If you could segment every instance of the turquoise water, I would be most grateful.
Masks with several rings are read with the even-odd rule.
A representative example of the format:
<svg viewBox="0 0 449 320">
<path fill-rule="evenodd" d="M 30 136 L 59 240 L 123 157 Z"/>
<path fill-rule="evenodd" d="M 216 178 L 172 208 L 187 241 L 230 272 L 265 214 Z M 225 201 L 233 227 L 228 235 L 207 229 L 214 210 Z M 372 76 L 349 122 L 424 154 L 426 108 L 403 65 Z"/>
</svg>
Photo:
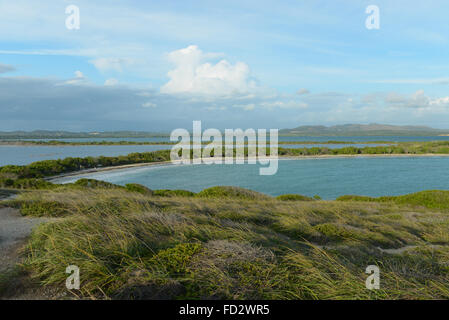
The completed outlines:
<svg viewBox="0 0 449 320">
<path fill-rule="evenodd" d="M 349 194 L 373 196 L 397 195 L 432 189 L 449 189 L 449 157 L 381 157 L 369 158 L 360 157 L 352 158 L 309 159 L 301 160 L 280 160 L 277 174 L 270 176 L 259 176 L 259 165 L 174 165 L 156 166 L 141 168 L 125 169 L 61 179 L 57 182 L 63 183 L 72 182 L 81 177 L 85 177 L 107 181 L 123 185 L 127 183 L 139 183 L 153 189 L 184 189 L 198 192 L 205 188 L 220 185 L 227 185 L 238 186 L 254 190 L 275 196 L 280 194 L 295 193 L 311 196 L 319 195 L 324 199 L 334 199 L 339 196 Z"/>
</svg>

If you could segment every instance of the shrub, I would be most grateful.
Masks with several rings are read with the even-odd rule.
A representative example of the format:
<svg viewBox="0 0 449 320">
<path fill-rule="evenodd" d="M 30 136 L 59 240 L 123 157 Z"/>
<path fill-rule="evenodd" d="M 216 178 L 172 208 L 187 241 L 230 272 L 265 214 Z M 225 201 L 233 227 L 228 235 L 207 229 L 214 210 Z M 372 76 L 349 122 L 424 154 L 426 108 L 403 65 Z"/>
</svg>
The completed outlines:
<svg viewBox="0 0 449 320">
<path fill-rule="evenodd" d="M 25 216 L 34 216 L 38 217 L 47 216 L 59 216 L 63 215 L 67 213 L 67 209 L 62 203 L 54 201 L 43 201 L 37 200 L 39 201 L 21 202 L 20 209 L 21 214 Z"/>
<path fill-rule="evenodd" d="M 270 199 L 271 197 L 267 195 L 254 191 L 238 187 L 228 186 L 217 186 L 202 190 L 196 195 L 197 197 L 210 198 L 231 198 L 252 200 L 259 199 Z"/>
<path fill-rule="evenodd" d="M 336 241 L 339 240 L 339 241 L 343 240 L 347 238 L 353 238 L 353 234 L 350 231 L 343 227 L 330 223 L 323 223 L 325 224 L 321 224 L 314 226 L 314 229 L 318 231 L 326 237 L 327 239 Z"/>
<path fill-rule="evenodd" d="M 99 180 L 91 179 L 80 179 L 73 184 L 76 186 L 78 186 L 90 188 L 102 188 L 111 189 L 122 188 L 122 187 L 111 183 Z"/>
<path fill-rule="evenodd" d="M 165 270 L 172 275 L 178 275 L 183 274 L 187 271 L 187 267 L 194 254 L 198 253 L 201 249 L 201 244 L 197 243 L 194 244 L 190 243 L 181 243 L 172 248 L 167 249 L 159 251 L 156 255 L 152 257 L 150 263 L 156 265 Z"/>
<path fill-rule="evenodd" d="M 195 196 L 195 193 L 187 190 L 174 190 L 163 189 L 159 190 L 154 190 L 153 193 L 154 196 L 169 197 L 191 197 Z"/>
<path fill-rule="evenodd" d="M 32 178 L 26 179 L 19 179 L 15 180 L 10 178 L 0 178 L 0 187 L 4 188 L 21 189 L 48 189 L 56 187 L 57 186 L 45 180 L 41 179 Z"/>
<path fill-rule="evenodd" d="M 449 191 L 441 190 L 429 190 L 415 193 L 398 196 L 387 196 L 376 198 L 363 196 L 349 195 L 341 196 L 335 200 L 342 201 L 358 201 L 381 202 L 392 202 L 400 205 L 404 205 L 421 206 L 432 209 L 449 209 Z"/>
<path fill-rule="evenodd" d="M 343 195 L 345 196 L 341 196 L 336 199 L 338 201 L 375 201 L 375 198 L 370 197 L 366 196 L 350 195 Z"/>
<path fill-rule="evenodd" d="M 282 201 L 314 201 L 314 199 L 303 195 L 297 194 L 286 194 L 278 196 L 275 198 Z"/>
<path fill-rule="evenodd" d="M 153 193 L 154 192 L 150 189 L 140 184 L 133 183 L 131 184 L 126 184 L 125 186 L 126 190 L 130 191 L 131 192 L 135 192 L 140 193 L 146 195 L 152 195 Z"/>
</svg>

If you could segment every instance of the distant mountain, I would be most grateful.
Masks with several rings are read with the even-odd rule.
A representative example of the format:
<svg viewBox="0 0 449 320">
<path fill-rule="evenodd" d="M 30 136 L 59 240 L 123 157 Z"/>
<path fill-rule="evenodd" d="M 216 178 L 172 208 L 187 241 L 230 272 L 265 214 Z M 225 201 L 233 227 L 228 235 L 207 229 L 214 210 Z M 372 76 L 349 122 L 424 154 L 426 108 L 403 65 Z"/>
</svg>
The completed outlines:
<svg viewBox="0 0 449 320">
<path fill-rule="evenodd" d="M 378 124 L 344 124 L 346 125 L 324 126 L 301 126 L 291 129 L 283 129 L 278 132 L 282 135 L 303 136 L 432 136 L 445 135 L 449 134 L 449 130 L 436 129 L 425 126 L 401 126 Z"/>
<path fill-rule="evenodd" d="M 324 126 L 301 126 L 291 129 L 283 129 L 279 131 L 279 135 L 302 136 L 428 136 L 449 135 L 449 130 L 444 130 L 423 126 L 401 126 L 377 124 L 344 124 L 346 125 Z M 169 134 L 163 133 L 136 131 L 120 131 L 98 132 L 78 132 L 60 131 L 37 130 L 33 131 L 24 131 L 0 132 L 0 139 L 59 139 L 82 138 L 138 138 L 161 137 L 169 137 Z"/>
</svg>

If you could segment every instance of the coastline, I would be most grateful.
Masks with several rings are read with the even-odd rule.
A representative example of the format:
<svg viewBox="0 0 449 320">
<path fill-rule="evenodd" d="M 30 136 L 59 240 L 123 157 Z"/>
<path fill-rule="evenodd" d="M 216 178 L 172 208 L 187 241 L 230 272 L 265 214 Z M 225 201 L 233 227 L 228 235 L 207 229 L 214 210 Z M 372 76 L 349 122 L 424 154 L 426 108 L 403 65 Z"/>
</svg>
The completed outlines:
<svg viewBox="0 0 449 320">
<path fill-rule="evenodd" d="M 98 142 L 65 142 L 55 143 L 41 142 L 37 143 L 30 141 L 4 141 L 0 140 L 0 146 L 23 147 L 34 147 L 38 146 L 45 147 L 66 147 L 89 146 L 174 146 L 178 144 L 178 142 L 140 142 L 124 141 L 125 143 L 106 141 L 106 143 Z M 400 142 L 394 141 L 336 141 L 312 141 L 307 140 L 303 141 L 278 141 L 278 145 L 395 145 Z M 248 143 L 238 145 L 248 146 Z M 255 143 L 249 145 L 257 145 Z M 269 141 L 266 142 L 269 146 Z M 206 141 L 204 145 L 208 144 Z"/>
<path fill-rule="evenodd" d="M 326 155 L 300 156 L 279 156 L 277 160 L 304 160 L 311 159 L 315 160 L 324 159 L 351 158 L 392 158 L 411 157 L 409 158 L 418 157 L 449 157 L 449 154 L 439 154 L 428 153 L 424 154 L 370 154 Z M 87 169 L 44 178 L 48 181 L 52 182 L 61 178 L 74 177 L 87 174 L 97 173 L 141 167 L 160 166 L 177 165 L 177 162 L 181 162 L 181 160 L 175 161 L 163 161 L 122 165 Z M 211 161 L 209 162 L 220 160 L 224 161 L 224 157 L 216 158 L 207 158 L 202 161 Z M 234 160 L 243 160 L 254 159 L 256 158 L 234 158 Z M 264 157 L 259 160 L 267 160 L 274 159 L 276 158 Z"/>
</svg>

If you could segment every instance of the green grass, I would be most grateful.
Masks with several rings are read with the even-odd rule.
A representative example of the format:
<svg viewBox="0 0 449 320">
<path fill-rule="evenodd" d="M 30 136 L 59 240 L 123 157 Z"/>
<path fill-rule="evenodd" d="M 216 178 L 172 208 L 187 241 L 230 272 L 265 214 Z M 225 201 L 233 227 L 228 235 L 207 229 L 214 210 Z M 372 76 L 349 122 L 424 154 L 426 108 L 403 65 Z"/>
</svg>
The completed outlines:
<svg viewBox="0 0 449 320">
<path fill-rule="evenodd" d="M 375 198 L 373 197 L 350 195 L 342 196 L 336 199 L 338 201 L 351 201 L 374 202 L 390 202 L 401 205 L 406 205 L 429 208 L 430 209 L 449 210 L 449 191 L 439 190 L 430 190 L 405 195 L 397 196 L 387 196 Z"/>
<path fill-rule="evenodd" d="M 224 198 L 253 200 L 261 200 L 269 198 L 267 195 L 254 191 L 242 188 L 230 186 L 218 186 L 205 189 L 200 192 L 196 194 L 196 197 L 207 198 Z"/>
<path fill-rule="evenodd" d="M 312 201 L 315 199 L 313 198 L 312 198 L 298 194 L 286 194 L 275 197 L 279 200 L 284 201 Z"/>
<path fill-rule="evenodd" d="M 195 196 L 195 193 L 190 191 L 184 190 L 175 190 L 161 189 L 159 190 L 154 190 L 153 193 L 154 196 L 165 197 L 191 197 Z"/>
<path fill-rule="evenodd" d="M 437 205 L 431 210 L 415 204 L 415 196 L 405 197 L 399 202 L 355 201 L 319 201 L 295 196 L 287 201 L 240 188 L 216 187 L 187 195 L 182 191 L 164 191 L 142 192 L 138 186 L 129 187 L 105 188 L 99 182 L 81 186 L 62 186 L 49 190 L 35 190 L 20 194 L 18 198 L 8 203 L 19 208 L 24 215 L 61 217 L 35 228 L 25 250 L 24 270 L 30 275 L 30 281 L 46 288 L 58 288 L 64 292 L 66 276 L 65 269 L 68 265 L 79 265 L 81 274 L 81 290 L 74 292 L 76 298 L 177 299 L 449 299 L 449 266 L 449 215 Z M 379 265 L 381 272 L 381 289 L 373 292 L 365 288 L 365 268 L 371 264 Z M 400 254 L 389 254 L 379 250 L 406 247 L 412 248 Z M 426 195 L 443 203 L 444 197 L 439 198 L 439 190 Z"/>
</svg>

